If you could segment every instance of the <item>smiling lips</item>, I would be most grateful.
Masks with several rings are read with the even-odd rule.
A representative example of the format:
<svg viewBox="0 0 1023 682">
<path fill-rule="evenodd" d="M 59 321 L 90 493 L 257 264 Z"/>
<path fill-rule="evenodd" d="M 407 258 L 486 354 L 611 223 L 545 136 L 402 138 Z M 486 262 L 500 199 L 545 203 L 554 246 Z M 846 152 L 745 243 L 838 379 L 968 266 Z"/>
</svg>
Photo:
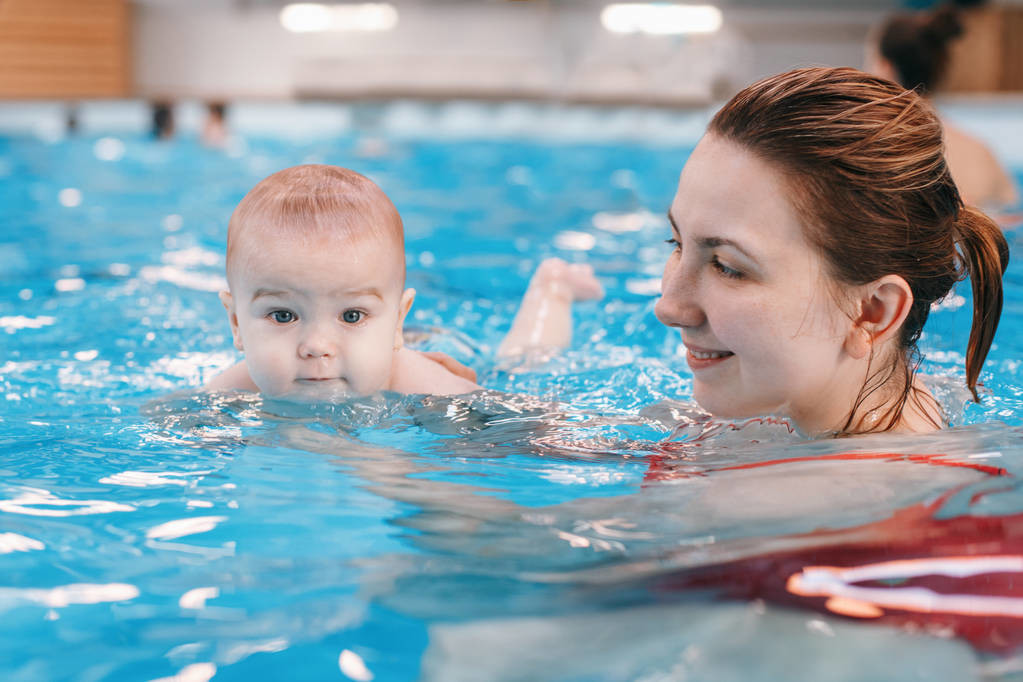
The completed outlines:
<svg viewBox="0 0 1023 682">
<path fill-rule="evenodd" d="M 712 367 L 726 360 L 735 354 L 729 351 L 703 349 L 698 347 L 686 346 L 687 351 L 686 356 L 687 362 L 691 369 L 695 371 Z"/>
</svg>

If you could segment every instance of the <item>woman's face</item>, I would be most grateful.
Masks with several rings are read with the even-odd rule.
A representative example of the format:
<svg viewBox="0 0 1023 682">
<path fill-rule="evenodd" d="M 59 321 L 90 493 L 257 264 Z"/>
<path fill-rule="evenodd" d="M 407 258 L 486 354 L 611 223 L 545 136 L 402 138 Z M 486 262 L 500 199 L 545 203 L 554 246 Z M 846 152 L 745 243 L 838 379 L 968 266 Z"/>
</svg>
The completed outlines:
<svg viewBox="0 0 1023 682">
<path fill-rule="evenodd" d="M 788 199 L 789 191 L 779 172 L 741 146 L 709 134 L 697 146 L 683 170 L 670 213 L 674 249 L 665 267 L 656 314 L 664 324 L 678 328 L 694 378 L 694 399 L 714 415 L 733 418 L 772 414 L 788 415 L 807 434 L 841 428 L 865 379 L 863 364 L 844 351 L 847 335 L 854 333 L 852 319 L 838 307 L 823 260 L 805 239 L 802 222 Z"/>
</svg>

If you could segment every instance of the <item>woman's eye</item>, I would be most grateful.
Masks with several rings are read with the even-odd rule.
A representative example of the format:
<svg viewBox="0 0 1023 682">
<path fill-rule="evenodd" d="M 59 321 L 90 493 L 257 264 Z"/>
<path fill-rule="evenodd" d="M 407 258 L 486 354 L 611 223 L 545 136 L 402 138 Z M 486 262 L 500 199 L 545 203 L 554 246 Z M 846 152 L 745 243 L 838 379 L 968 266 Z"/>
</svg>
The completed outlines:
<svg viewBox="0 0 1023 682">
<path fill-rule="evenodd" d="M 362 319 L 363 315 L 362 311 L 354 310 L 347 310 L 342 313 L 342 320 L 346 323 L 353 324 L 358 323 Z"/>
<path fill-rule="evenodd" d="M 280 324 L 289 324 L 297 319 L 296 315 L 292 312 L 287 310 L 276 310 L 271 312 L 269 316 L 276 322 Z"/>
<path fill-rule="evenodd" d="M 714 268 L 724 276 L 733 279 L 740 279 L 744 276 L 742 272 L 733 268 L 726 266 L 715 256 L 712 259 L 712 264 Z"/>
<path fill-rule="evenodd" d="M 680 243 L 677 239 L 672 238 L 665 240 L 665 244 L 666 243 L 672 246 L 676 250 L 680 248 Z"/>
</svg>

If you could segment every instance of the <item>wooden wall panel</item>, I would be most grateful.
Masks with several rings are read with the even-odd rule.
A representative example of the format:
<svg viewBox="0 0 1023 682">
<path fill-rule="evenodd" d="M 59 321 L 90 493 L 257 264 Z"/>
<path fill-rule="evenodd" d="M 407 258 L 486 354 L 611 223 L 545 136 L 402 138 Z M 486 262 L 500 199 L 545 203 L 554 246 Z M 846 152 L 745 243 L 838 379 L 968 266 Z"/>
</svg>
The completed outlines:
<svg viewBox="0 0 1023 682">
<path fill-rule="evenodd" d="M 942 90 L 948 92 L 976 93 L 989 92 L 1023 91 L 1023 6 L 995 4 L 964 12 L 964 36 L 952 43 L 949 68 Z"/>
<path fill-rule="evenodd" d="M 0 98 L 46 98 L 121 97 L 129 95 L 131 87 L 130 8 L 127 0 L 0 0 Z"/>
<path fill-rule="evenodd" d="M 1004 58 L 1002 65 L 1001 80 L 1000 85 L 1002 90 L 1023 92 L 1023 6 L 1015 6 L 1007 9 L 1002 35 Z"/>
</svg>

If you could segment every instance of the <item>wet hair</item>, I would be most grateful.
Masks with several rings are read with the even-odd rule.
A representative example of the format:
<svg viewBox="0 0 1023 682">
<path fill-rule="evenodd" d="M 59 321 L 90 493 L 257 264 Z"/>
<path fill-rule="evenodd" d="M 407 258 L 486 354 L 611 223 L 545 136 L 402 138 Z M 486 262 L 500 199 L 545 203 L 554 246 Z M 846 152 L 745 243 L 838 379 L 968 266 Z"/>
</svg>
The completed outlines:
<svg viewBox="0 0 1023 682">
<path fill-rule="evenodd" d="M 964 205 L 943 156 L 941 124 L 930 104 L 915 92 L 852 68 L 803 68 L 764 79 L 742 90 L 714 116 L 708 132 L 739 144 L 782 172 L 809 241 L 822 255 L 828 273 L 836 284 L 863 285 L 890 274 L 902 277 L 910 286 L 914 299 L 899 336 L 900 354 L 886 367 L 870 371 L 842 432 L 849 432 L 853 418 L 865 398 L 902 372 L 905 382 L 900 396 L 878 423 L 876 430 L 887 430 L 897 425 L 910 393 L 919 359 L 917 344 L 932 305 L 946 296 L 957 281 L 970 277 L 973 295 L 973 317 L 966 358 L 966 383 L 977 401 L 977 380 L 998 325 L 1002 307 L 1002 276 L 1008 264 L 1008 246 L 1000 228 L 981 211 Z"/>
<path fill-rule="evenodd" d="M 404 264 L 404 241 L 402 221 L 394 205 L 382 190 L 368 178 L 352 170 L 330 165 L 308 164 L 292 167 L 279 171 L 262 180 L 241 200 L 230 218 L 227 242 L 227 275 L 231 278 L 239 243 L 243 240 L 271 234 L 302 240 L 329 235 L 347 239 L 369 236 L 397 247 Z"/>
<path fill-rule="evenodd" d="M 931 12 L 921 12 L 894 15 L 881 26 L 878 38 L 878 50 L 881 56 L 893 66 L 899 81 L 904 87 L 916 89 L 922 93 L 929 93 L 939 85 L 947 70 L 950 42 L 964 32 L 958 10 L 950 5 L 944 5 Z"/>
</svg>

